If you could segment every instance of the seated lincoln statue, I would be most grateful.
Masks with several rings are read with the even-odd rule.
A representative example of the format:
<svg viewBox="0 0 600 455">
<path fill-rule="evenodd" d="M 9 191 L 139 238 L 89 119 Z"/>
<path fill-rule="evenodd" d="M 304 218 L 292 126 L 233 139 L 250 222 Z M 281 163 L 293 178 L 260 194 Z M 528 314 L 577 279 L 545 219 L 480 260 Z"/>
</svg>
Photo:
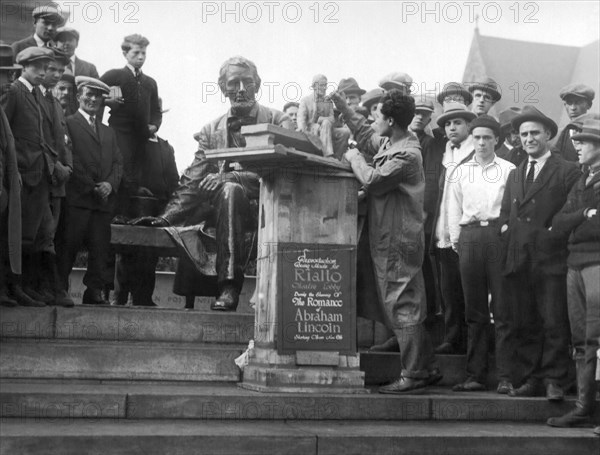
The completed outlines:
<svg viewBox="0 0 600 455">
<path fill-rule="evenodd" d="M 216 243 L 217 300 L 211 305 L 211 310 L 226 311 L 236 311 L 244 278 L 243 271 L 247 256 L 246 235 L 249 230 L 255 229 L 258 216 L 259 178 L 256 173 L 245 171 L 239 163 L 224 161 L 218 163 L 206 161 L 205 151 L 233 147 L 245 147 L 246 143 L 241 133 L 241 126 L 268 123 L 294 130 L 291 119 L 280 111 L 262 106 L 255 99 L 261 83 L 255 63 L 239 55 L 225 61 L 220 69 L 218 82 L 221 90 L 230 101 L 230 110 L 222 116 L 205 125 L 200 132 L 194 135 L 199 145 L 193 161 L 181 177 L 178 188 L 173 194 L 164 211 L 158 218 L 146 217 L 136 220 L 134 224 L 158 227 L 191 225 L 203 223 L 214 228 Z M 189 277 L 185 281 L 199 281 L 186 267 L 178 267 L 178 275 L 183 273 Z M 189 293 L 175 290 L 177 294 L 187 295 L 191 294 L 204 295 L 208 293 Z M 183 283 L 184 287 L 193 288 L 196 283 Z M 178 280 L 182 277 L 176 277 L 176 288 Z"/>
</svg>

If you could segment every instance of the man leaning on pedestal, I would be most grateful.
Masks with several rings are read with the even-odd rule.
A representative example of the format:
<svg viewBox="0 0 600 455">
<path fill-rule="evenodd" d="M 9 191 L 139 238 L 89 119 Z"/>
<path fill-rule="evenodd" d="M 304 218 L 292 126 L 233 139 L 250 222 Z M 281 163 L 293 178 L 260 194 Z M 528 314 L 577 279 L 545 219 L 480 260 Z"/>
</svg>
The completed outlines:
<svg viewBox="0 0 600 455">
<path fill-rule="evenodd" d="M 220 67 L 219 84 L 221 90 L 230 100 L 231 108 L 227 113 L 204 126 L 201 131 L 194 136 L 199 144 L 194 160 L 181 177 L 180 184 L 161 216 L 157 218 L 145 217 L 139 220 L 137 224 L 159 227 L 182 224 L 193 215 L 196 222 L 209 220 L 215 222 L 217 247 L 216 266 L 219 296 L 211 306 L 212 311 L 236 311 L 244 278 L 245 242 L 245 232 L 251 228 L 258 216 L 257 209 L 250 201 L 259 199 L 259 178 L 257 174 L 244 170 L 239 164 L 226 161 L 216 163 L 206 160 L 205 151 L 230 147 L 245 147 L 245 140 L 241 133 L 241 126 L 265 123 L 273 124 L 293 130 L 293 125 L 288 116 L 279 111 L 259 105 L 255 99 L 261 83 L 255 63 L 238 55 L 229 59 Z"/>
</svg>

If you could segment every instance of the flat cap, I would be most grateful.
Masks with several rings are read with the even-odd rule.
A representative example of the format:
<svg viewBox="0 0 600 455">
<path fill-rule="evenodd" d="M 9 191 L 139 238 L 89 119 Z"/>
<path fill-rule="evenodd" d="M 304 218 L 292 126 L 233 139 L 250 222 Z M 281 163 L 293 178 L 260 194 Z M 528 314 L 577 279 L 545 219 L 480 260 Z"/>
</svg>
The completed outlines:
<svg viewBox="0 0 600 455">
<path fill-rule="evenodd" d="M 70 63 L 70 59 L 68 55 L 64 52 L 61 50 L 57 48 L 50 48 L 53 52 L 54 56 L 54 60 L 64 65 L 68 65 Z"/>
<path fill-rule="evenodd" d="M 496 81 L 489 77 L 485 76 L 479 81 L 467 82 L 464 84 L 468 86 L 468 91 L 472 93 L 478 89 L 490 93 L 495 103 L 501 99 L 501 95 L 499 86 Z"/>
<path fill-rule="evenodd" d="M 569 95 L 575 96 L 586 99 L 590 102 L 594 101 L 595 94 L 594 90 L 590 87 L 584 84 L 578 83 L 573 83 L 575 84 L 570 84 L 562 88 L 559 93 L 560 98 L 563 100 Z"/>
<path fill-rule="evenodd" d="M 38 6 L 32 10 L 32 16 L 34 20 L 40 18 L 54 22 L 59 26 L 63 25 L 65 23 L 65 19 L 60 9 L 56 6 L 52 4 Z"/>
<path fill-rule="evenodd" d="M 421 110 L 422 111 L 434 112 L 434 109 L 433 102 L 427 99 L 422 97 L 418 97 L 418 99 L 415 99 L 415 111 Z"/>
<path fill-rule="evenodd" d="M 469 132 L 472 133 L 475 128 L 480 127 L 488 128 L 493 131 L 498 138 L 501 134 L 500 123 L 490 116 L 486 114 L 482 115 L 477 117 L 470 123 Z"/>
<path fill-rule="evenodd" d="M 591 118 L 584 121 L 581 133 L 573 134 L 575 135 L 571 136 L 571 140 L 578 141 L 583 141 L 600 142 L 600 120 Z"/>
<path fill-rule="evenodd" d="M 438 117 L 437 122 L 438 126 L 443 129 L 445 127 L 445 123 L 450 120 L 456 118 L 462 118 L 469 122 L 470 122 L 477 117 L 473 112 L 469 111 L 465 105 L 461 103 L 454 102 L 450 102 L 445 104 L 443 114 Z"/>
<path fill-rule="evenodd" d="M 54 37 L 55 41 L 60 41 L 61 36 L 70 36 L 74 37 L 78 42 L 80 37 L 79 33 L 76 29 L 69 27 L 64 26 L 66 27 L 62 27 L 58 28 L 55 38 Z"/>
<path fill-rule="evenodd" d="M 411 89 L 411 85 L 413 81 L 412 77 L 406 73 L 402 72 L 392 72 L 383 77 L 379 82 L 379 86 L 385 90 L 400 89 L 406 94 L 410 94 Z"/>
<path fill-rule="evenodd" d="M 31 63 L 35 61 L 50 60 L 54 60 L 55 56 L 51 48 L 34 46 L 26 48 L 19 52 L 16 57 L 16 62 L 21 65 L 25 65 Z"/>
<path fill-rule="evenodd" d="M 78 91 L 82 87 L 87 87 L 101 91 L 107 95 L 110 93 L 110 89 L 108 85 L 98 79 L 90 77 L 84 76 L 76 76 L 75 81 Z"/>
<path fill-rule="evenodd" d="M 512 125 L 515 130 L 519 130 L 519 128 L 522 123 L 530 121 L 542 123 L 543 124 L 550 129 L 551 133 L 550 139 L 556 136 L 558 129 L 557 124 L 550 118 L 545 115 L 535 107 L 527 105 L 523 108 L 521 113 L 514 118 L 511 122 Z"/>
</svg>

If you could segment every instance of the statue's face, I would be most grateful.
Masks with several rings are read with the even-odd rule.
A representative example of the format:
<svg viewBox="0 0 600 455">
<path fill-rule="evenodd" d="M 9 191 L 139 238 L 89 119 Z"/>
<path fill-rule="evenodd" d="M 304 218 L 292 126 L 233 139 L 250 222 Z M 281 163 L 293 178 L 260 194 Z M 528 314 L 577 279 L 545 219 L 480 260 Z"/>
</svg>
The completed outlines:
<svg viewBox="0 0 600 455">
<path fill-rule="evenodd" d="M 225 85 L 226 95 L 230 101 L 232 110 L 238 115 L 243 115 L 248 113 L 255 104 L 256 93 L 258 89 L 251 69 L 240 66 L 231 65 L 228 67 Z"/>
</svg>

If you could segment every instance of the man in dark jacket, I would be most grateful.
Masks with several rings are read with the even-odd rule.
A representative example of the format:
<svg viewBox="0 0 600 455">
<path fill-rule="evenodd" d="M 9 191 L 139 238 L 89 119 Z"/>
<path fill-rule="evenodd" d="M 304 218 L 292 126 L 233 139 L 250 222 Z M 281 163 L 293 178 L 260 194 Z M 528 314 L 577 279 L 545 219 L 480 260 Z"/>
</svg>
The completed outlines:
<svg viewBox="0 0 600 455">
<path fill-rule="evenodd" d="M 87 242 L 88 256 L 88 268 L 83 280 L 86 287 L 82 300 L 82 304 L 107 304 L 102 295 L 102 291 L 108 280 L 104 272 L 110 241 L 110 223 L 122 172 L 121 156 L 114 131 L 101 123 L 97 116 L 101 109 L 104 95 L 109 94 L 109 87 L 99 80 L 82 76 L 76 78 L 80 108 L 75 114 L 67 118 L 68 132 L 73 144 L 73 173 L 67 185 L 67 199 L 68 211 L 66 223 L 65 246 L 59 259 L 59 266 L 64 288 L 68 288 L 68 280 L 77 252 Z"/>
<path fill-rule="evenodd" d="M 12 44 L 14 59 L 23 50 L 29 47 L 55 47 L 54 39 L 58 28 L 64 24 L 65 20 L 61 13 L 60 9 L 51 4 L 36 7 L 33 9 L 32 14 L 34 24 L 34 34 L 24 39 L 17 41 Z"/>
<path fill-rule="evenodd" d="M 596 402 L 596 387 L 595 374 L 600 336 L 600 121 L 592 119 L 584 123 L 582 132 L 572 136 L 579 159 L 579 164 L 586 166 L 587 170 L 575 184 L 570 192 L 566 203 L 559 213 L 554 217 L 552 225 L 554 231 L 570 233 L 567 280 L 567 297 L 574 358 L 576 363 L 578 397 L 575 409 L 560 417 L 550 418 L 547 423 L 551 426 L 560 427 L 568 427 L 591 423 L 592 417 Z"/>
<path fill-rule="evenodd" d="M 520 387 L 509 392 L 510 396 L 537 396 L 541 384 L 546 385 L 546 398 L 551 401 L 563 400 L 562 384 L 566 378 L 568 367 L 568 333 L 566 295 L 566 272 L 567 238 L 563 233 L 550 230 L 552 219 L 565 203 L 569 191 L 580 175 L 578 166 L 550 153 L 548 141 L 557 134 L 556 123 L 534 107 L 526 106 L 520 115 L 512 120 L 513 128 L 518 129 L 524 149 L 529 158 L 511 172 L 504 194 L 499 222 L 503 243 L 506 302 L 513 304 L 513 314 L 516 351 L 515 360 L 516 380 L 522 383 Z"/>
</svg>

